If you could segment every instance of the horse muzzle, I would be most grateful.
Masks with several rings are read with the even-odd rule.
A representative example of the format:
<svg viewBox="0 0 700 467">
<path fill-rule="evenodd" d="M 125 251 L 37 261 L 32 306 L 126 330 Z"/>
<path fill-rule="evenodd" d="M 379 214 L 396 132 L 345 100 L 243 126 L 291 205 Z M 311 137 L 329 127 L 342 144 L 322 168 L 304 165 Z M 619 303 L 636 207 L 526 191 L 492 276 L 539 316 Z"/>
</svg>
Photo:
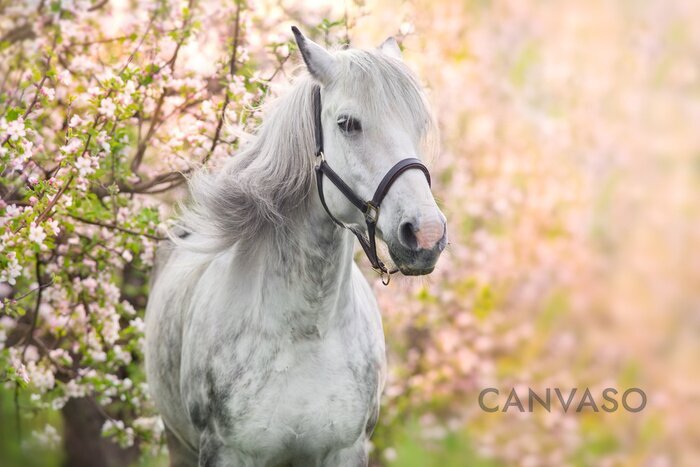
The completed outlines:
<svg viewBox="0 0 700 467">
<path fill-rule="evenodd" d="M 401 224 L 398 234 L 398 242 L 388 245 L 391 258 L 403 274 L 413 276 L 429 274 L 433 271 L 441 253 L 445 248 L 448 242 L 446 223 L 442 218 L 437 222 L 432 222 L 428 224 L 420 224 L 408 221 Z"/>
</svg>

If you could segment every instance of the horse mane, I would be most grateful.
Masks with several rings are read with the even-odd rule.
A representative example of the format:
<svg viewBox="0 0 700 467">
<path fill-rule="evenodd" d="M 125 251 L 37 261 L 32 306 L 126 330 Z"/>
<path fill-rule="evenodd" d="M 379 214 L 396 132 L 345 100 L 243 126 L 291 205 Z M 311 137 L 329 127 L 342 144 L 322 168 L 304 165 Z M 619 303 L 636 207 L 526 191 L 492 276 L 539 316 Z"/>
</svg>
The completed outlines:
<svg viewBox="0 0 700 467">
<path fill-rule="evenodd" d="M 217 173 L 201 168 L 189 181 L 191 200 L 183 209 L 175 228 L 170 230 L 170 238 L 178 245 L 194 251 L 213 253 L 228 249 L 237 243 L 260 238 L 271 231 L 288 232 L 293 223 L 304 218 L 302 211 L 308 208 L 309 194 L 315 184 L 314 165 L 315 153 L 313 91 L 317 83 L 306 73 L 298 77 L 289 91 L 275 100 L 266 112 L 256 135 L 248 145 L 227 160 Z M 335 52 L 339 65 L 338 83 L 354 96 L 367 95 L 367 111 L 380 113 L 392 110 L 416 122 L 417 130 L 426 135 L 433 122 L 420 85 L 413 74 L 402 62 L 376 51 L 351 49 Z M 194 235 L 182 235 L 182 229 Z M 367 88 L 374 89 L 368 94 Z"/>
<path fill-rule="evenodd" d="M 176 243 L 194 250 L 217 251 L 233 246 L 236 242 L 254 239 L 270 226 L 287 224 L 290 213 L 304 204 L 313 182 L 314 125 L 312 91 L 315 84 L 309 76 L 301 76 L 288 92 L 274 101 L 252 141 L 240 151 L 226 161 L 221 169 L 214 173 L 206 169 L 199 170 L 189 181 L 191 201 L 183 210 L 177 224 L 183 230 L 196 234 L 181 237 L 171 234 Z"/>
</svg>

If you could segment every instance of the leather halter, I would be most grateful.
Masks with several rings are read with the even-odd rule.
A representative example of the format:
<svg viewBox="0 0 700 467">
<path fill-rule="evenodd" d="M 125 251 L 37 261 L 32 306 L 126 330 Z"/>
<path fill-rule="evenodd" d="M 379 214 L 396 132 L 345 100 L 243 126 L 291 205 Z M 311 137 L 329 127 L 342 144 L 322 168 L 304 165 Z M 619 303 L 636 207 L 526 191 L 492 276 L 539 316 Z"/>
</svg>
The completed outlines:
<svg viewBox="0 0 700 467">
<path fill-rule="evenodd" d="M 371 264 L 373 269 L 381 275 L 383 284 L 388 285 L 391 275 L 399 269 L 388 270 L 377 254 L 376 243 L 376 229 L 381 203 L 392 185 L 404 171 L 411 169 L 417 169 L 422 171 L 425 175 L 429 185 L 431 184 L 430 174 L 426 166 L 417 158 L 407 158 L 398 162 L 388 171 L 379 184 L 371 200 L 366 202 L 356 194 L 329 165 L 324 157 L 323 133 L 321 117 L 321 102 L 320 87 L 316 86 L 314 90 L 313 103 L 314 107 L 316 152 L 318 162 L 315 168 L 318 193 L 322 204 L 330 218 L 338 225 L 351 231 L 357 238 Z M 339 189 L 342 194 L 358 209 L 363 213 L 367 228 L 366 237 L 361 230 L 353 226 L 348 226 L 337 219 L 329 210 L 323 192 L 323 180 L 324 176 Z"/>
</svg>

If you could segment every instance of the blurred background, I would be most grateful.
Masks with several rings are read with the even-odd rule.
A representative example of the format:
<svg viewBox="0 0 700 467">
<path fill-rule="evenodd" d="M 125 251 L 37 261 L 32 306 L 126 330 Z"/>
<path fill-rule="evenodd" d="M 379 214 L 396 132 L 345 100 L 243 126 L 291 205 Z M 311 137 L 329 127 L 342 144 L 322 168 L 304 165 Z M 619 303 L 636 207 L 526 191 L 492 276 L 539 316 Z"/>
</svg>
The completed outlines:
<svg viewBox="0 0 700 467">
<path fill-rule="evenodd" d="M 515 465 L 520 466 L 691 466 L 700 463 L 700 50 L 700 4 L 694 0 L 390 0 L 359 2 L 263 2 L 252 4 L 209 2 L 190 4 L 198 28 L 186 39 L 174 74 L 205 80 L 225 72 L 232 16 L 243 7 L 247 72 L 272 78 L 241 106 L 224 107 L 227 136 L 254 127 L 259 96 L 282 92 L 298 63 L 288 28 L 297 23 L 322 44 L 373 47 L 392 34 L 400 40 L 406 61 L 425 84 L 441 132 L 441 152 L 431 163 L 436 196 L 448 218 L 450 245 L 431 277 L 398 279 L 384 288 L 369 271 L 383 312 L 390 371 L 378 427 L 373 438 L 372 465 L 403 466 Z M 17 398 L 31 402 L 32 383 L 19 395 L 13 383 L 6 383 L 0 399 L 0 464 L 70 465 L 63 435 L 77 427 L 66 421 L 66 408 L 35 408 L 16 413 Z M 484 412 L 477 403 L 480 391 L 492 387 L 501 391 L 487 402 L 503 406 L 512 388 L 526 404 L 529 387 L 542 395 L 547 388 L 577 389 L 574 406 L 587 387 L 600 406 L 603 388 L 627 389 L 640 387 L 648 398 L 642 412 L 565 411 L 555 401 L 551 410 Z M 112 0 L 84 16 L 67 17 L 97 38 L 132 31 L 137 35 L 118 44 L 85 46 L 83 56 L 102 67 L 127 56 L 149 20 L 142 3 Z M 99 448 L 116 465 L 167 465 L 158 435 L 124 442 L 104 420 L 122 417 L 128 427 L 141 409 L 113 412 L 109 401 L 91 423 L 120 441 L 130 454 L 119 454 L 118 446 Z M 198 144 L 208 148 L 218 120 L 201 115 L 203 142 L 170 143 L 194 130 L 181 119 L 163 127 L 164 137 L 145 154 L 149 171 L 159 164 L 185 171 Z M 170 215 L 172 203 L 186 195 L 180 185 L 168 192 L 137 194 L 157 204 L 161 223 Z M 17 27 L 20 7 L 0 0 L 0 37 Z M 178 25 L 184 4 L 155 2 Z M 219 110 L 226 93 L 210 85 L 208 100 Z M 212 165 L 228 155 L 234 143 L 212 149 Z M 2 49 L 5 59 L 14 53 L 11 45 Z M 24 427 L 19 445 L 16 434 L 18 422 Z M 138 148 L 126 144 L 125 158 Z M 21 6 L 34 12 L 39 2 Z"/>
</svg>

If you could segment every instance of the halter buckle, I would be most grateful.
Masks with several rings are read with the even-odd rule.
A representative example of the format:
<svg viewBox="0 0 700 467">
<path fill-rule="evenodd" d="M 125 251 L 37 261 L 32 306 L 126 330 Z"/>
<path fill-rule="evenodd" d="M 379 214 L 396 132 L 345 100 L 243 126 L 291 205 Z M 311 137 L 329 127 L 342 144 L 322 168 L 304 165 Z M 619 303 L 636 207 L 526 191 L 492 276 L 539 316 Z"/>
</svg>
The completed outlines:
<svg viewBox="0 0 700 467">
<path fill-rule="evenodd" d="M 378 219 L 379 211 L 379 207 L 374 204 L 369 200 L 366 204 L 366 210 L 364 214 L 367 222 L 376 223 Z"/>
</svg>

